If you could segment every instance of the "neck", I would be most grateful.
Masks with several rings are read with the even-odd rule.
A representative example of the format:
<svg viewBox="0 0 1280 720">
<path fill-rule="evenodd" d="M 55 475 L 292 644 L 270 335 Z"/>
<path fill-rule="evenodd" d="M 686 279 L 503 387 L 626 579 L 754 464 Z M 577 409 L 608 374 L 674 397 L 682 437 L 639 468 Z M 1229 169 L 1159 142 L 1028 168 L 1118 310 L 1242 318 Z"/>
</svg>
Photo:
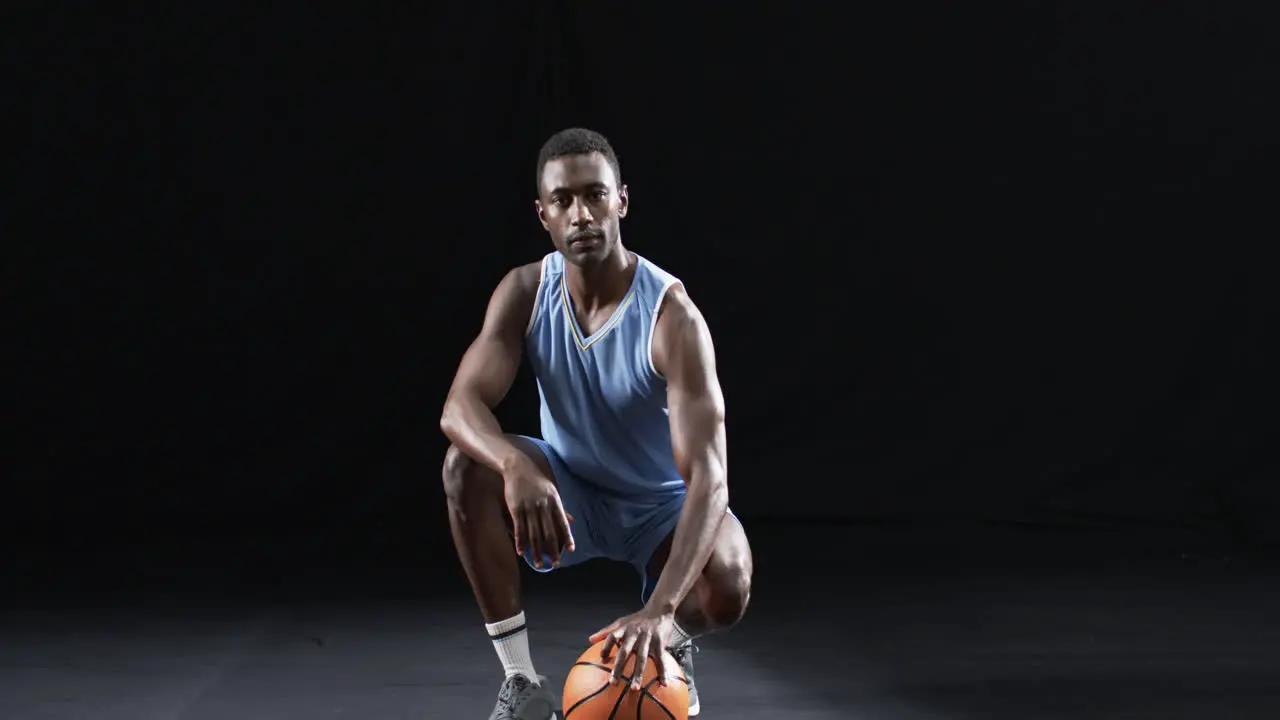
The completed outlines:
<svg viewBox="0 0 1280 720">
<path fill-rule="evenodd" d="M 612 253 L 599 264 L 586 268 L 567 263 L 565 270 L 568 288 L 580 309 L 589 310 L 619 301 L 629 286 L 635 260 L 619 239 Z"/>
</svg>

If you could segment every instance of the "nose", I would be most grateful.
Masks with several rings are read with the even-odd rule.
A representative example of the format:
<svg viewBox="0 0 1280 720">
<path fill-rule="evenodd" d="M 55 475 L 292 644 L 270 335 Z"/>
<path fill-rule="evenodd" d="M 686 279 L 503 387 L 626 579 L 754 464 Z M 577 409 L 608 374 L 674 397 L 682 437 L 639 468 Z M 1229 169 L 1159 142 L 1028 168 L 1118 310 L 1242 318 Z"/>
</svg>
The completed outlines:
<svg viewBox="0 0 1280 720">
<path fill-rule="evenodd" d="M 576 226 L 588 225 L 592 222 L 593 217 L 587 203 L 580 200 L 575 200 L 571 212 L 571 221 Z"/>
</svg>

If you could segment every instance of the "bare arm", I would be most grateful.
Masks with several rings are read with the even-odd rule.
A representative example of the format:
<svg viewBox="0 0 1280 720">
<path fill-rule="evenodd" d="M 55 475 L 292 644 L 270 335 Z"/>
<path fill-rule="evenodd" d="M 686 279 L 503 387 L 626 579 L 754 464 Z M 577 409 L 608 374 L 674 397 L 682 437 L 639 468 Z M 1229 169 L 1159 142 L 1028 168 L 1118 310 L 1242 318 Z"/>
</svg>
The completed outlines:
<svg viewBox="0 0 1280 720">
<path fill-rule="evenodd" d="M 655 330 L 654 349 L 655 367 L 667 378 L 669 421 L 676 465 L 688 488 L 685 504 L 676 527 L 668 560 L 649 603 L 652 608 L 671 614 L 692 588 L 709 559 L 728 506 L 726 437 L 724 400 L 716 371 L 713 344 L 704 318 L 679 285 L 669 291 Z"/>
<path fill-rule="evenodd" d="M 492 294 L 482 328 L 463 356 L 444 405 L 440 426 L 444 434 L 469 457 L 500 473 L 525 460 L 525 456 L 507 440 L 493 412 L 512 386 L 520 365 L 525 330 L 532 312 L 537 288 L 539 267 L 535 264 L 512 269 L 502 280 Z"/>
</svg>

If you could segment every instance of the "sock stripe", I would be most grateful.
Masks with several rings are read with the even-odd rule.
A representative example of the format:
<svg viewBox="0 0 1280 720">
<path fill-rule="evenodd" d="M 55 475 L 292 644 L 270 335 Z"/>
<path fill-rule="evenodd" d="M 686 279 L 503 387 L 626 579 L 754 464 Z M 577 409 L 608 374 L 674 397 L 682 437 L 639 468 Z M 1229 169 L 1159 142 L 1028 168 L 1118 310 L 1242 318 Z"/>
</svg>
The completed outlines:
<svg viewBox="0 0 1280 720">
<path fill-rule="evenodd" d="M 520 624 L 520 625 L 512 629 L 496 634 L 490 634 L 491 639 L 495 641 L 500 641 L 526 631 L 526 624 Z"/>
<path fill-rule="evenodd" d="M 522 675 L 536 685 L 540 681 L 532 662 L 529 646 L 529 637 L 524 613 L 522 611 L 511 617 L 495 622 L 485 624 L 486 631 L 490 638 L 507 677 Z"/>
</svg>

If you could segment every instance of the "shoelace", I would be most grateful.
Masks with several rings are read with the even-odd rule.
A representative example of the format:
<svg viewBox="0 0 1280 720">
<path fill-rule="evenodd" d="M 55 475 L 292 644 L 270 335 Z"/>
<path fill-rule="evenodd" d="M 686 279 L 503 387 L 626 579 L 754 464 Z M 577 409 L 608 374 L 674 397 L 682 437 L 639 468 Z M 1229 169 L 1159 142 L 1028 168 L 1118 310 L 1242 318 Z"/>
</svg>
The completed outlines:
<svg viewBox="0 0 1280 720">
<path fill-rule="evenodd" d="M 499 720 L 519 720 L 516 712 L 519 702 L 524 694 L 543 683 L 545 679 L 540 676 L 538 681 L 532 681 L 520 674 L 505 681 L 499 692 L 499 703 L 502 707 L 502 712 L 499 716 Z"/>
<path fill-rule="evenodd" d="M 508 681 L 504 683 L 500 691 L 499 699 L 509 705 L 513 705 L 520 695 L 529 689 L 532 685 L 527 679 L 522 676 L 518 675 L 513 677 Z"/>
<path fill-rule="evenodd" d="M 687 643 L 670 651 L 677 661 L 683 665 L 684 661 L 692 654 L 699 652 L 699 648 L 691 643 Z"/>
</svg>

